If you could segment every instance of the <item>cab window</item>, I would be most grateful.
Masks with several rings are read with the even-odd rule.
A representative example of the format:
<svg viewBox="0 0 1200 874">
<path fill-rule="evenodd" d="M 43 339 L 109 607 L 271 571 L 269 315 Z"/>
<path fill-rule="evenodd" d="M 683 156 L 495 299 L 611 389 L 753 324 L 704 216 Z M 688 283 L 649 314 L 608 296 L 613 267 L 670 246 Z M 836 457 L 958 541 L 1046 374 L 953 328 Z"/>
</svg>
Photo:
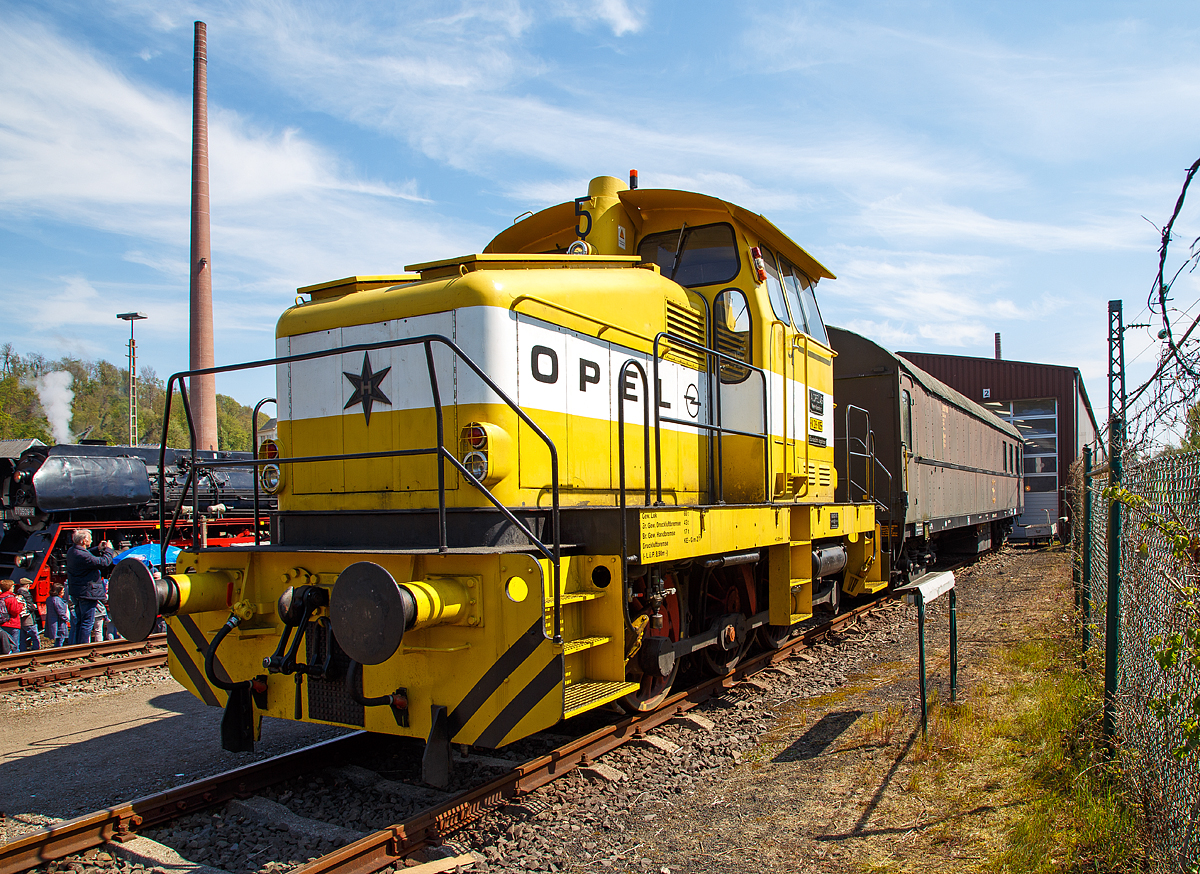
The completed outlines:
<svg viewBox="0 0 1200 874">
<path fill-rule="evenodd" d="M 651 234 L 643 238 L 637 248 L 641 260 L 658 264 L 663 275 L 686 287 L 694 287 L 732 281 L 737 276 L 740 266 L 732 226 L 722 223 Z"/>
<path fill-rule="evenodd" d="M 775 317 L 786 325 L 791 324 L 779 271 L 772 253 L 764 245 L 759 247 L 764 262 L 767 278 L 766 282 L 769 298 Z"/>
<path fill-rule="evenodd" d="M 716 298 L 713 309 L 717 351 L 748 363 L 751 359 L 751 323 L 749 307 L 744 293 L 740 289 L 733 288 L 722 291 Z M 750 369 L 721 358 L 719 369 L 721 383 L 740 383 L 750 375 Z"/>
<path fill-rule="evenodd" d="M 796 328 L 807 333 L 811 333 L 808 327 L 810 319 L 803 297 L 803 282 L 800 277 L 804 275 L 789 262 L 781 256 L 780 261 L 780 267 L 790 309 L 794 319 Z"/>
<path fill-rule="evenodd" d="M 797 270 L 796 275 L 800 285 L 808 324 L 808 334 L 828 346 L 829 340 L 819 309 L 814 292 L 814 283 L 804 274 Z"/>
</svg>

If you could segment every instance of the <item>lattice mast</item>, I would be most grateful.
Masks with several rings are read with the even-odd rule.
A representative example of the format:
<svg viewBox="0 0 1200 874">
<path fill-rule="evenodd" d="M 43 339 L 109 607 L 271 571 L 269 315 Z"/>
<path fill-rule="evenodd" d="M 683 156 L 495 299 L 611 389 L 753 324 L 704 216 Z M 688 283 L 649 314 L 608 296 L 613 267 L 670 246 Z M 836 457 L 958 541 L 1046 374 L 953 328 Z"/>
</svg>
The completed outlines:
<svg viewBox="0 0 1200 874">
<path fill-rule="evenodd" d="M 1120 501 L 1112 500 L 1110 506 L 1110 517 L 1108 551 L 1108 585 L 1106 611 L 1105 656 L 1105 682 L 1103 732 L 1106 738 L 1112 738 L 1115 732 L 1118 659 L 1120 640 L 1120 567 L 1122 514 Z M 1122 300 L 1110 300 L 1109 305 L 1109 377 L 1108 381 L 1110 436 L 1110 487 L 1119 487 L 1122 479 L 1122 456 L 1125 439 L 1126 398 Z"/>
</svg>

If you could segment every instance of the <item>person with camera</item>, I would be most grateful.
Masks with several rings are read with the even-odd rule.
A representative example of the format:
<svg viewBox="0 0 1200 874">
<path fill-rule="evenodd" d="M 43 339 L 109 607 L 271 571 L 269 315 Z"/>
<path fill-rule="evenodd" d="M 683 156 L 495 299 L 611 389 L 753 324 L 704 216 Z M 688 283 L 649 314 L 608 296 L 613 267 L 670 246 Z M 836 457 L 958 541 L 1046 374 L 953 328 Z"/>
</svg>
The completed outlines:
<svg viewBox="0 0 1200 874">
<path fill-rule="evenodd" d="M 106 598 L 104 572 L 113 567 L 115 555 L 110 542 L 102 541 L 96 549 L 92 549 L 92 532 L 87 529 L 76 529 L 72 535 L 73 546 L 68 550 L 65 563 L 66 567 L 68 590 L 76 604 L 77 618 L 71 639 L 74 644 L 90 642 L 98 605 Z"/>
</svg>

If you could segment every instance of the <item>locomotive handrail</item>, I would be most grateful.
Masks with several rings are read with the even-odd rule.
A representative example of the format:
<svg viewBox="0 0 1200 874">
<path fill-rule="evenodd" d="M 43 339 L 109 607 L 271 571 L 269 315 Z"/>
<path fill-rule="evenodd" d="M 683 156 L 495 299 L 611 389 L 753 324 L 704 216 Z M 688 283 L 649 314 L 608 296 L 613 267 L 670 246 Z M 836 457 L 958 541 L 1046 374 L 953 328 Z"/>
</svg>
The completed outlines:
<svg viewBox="0 0 1200 874">
<path fill-rule="evenodd" d="M 553 572 L 554 604 L 554 641 L 561 644 L 561 543 L 559 465 L 557 448 L 549 437 L 453 340 L 439 334 L 428 334 L 415 337 L 355 344 L 330 349 L 257 360 L 240 364 L 202 368 L 174 373 L 167 381 L 163 425 L 163 437 L 160 446 L 160 470 L 165 466 L 165 456 L 174 387 L 178 384 L 191 443 L 192 463 L 169 530 L 173 532 L 190 484 L 196 481 L 194 473 L 198 468 L 227 466 L 225 461 L 200 462 L 197 458 L 196 433 L 185 380 L 193 377 L 242 371 L 318 359 L 351 353 L 418 345 L 424 345 L 437 421 L 437 445 L 426 449 L 404 450 L 267 460 L 255 458 L 251 462 L 256 468 L 263 463 L 297 463 L 310 460 L 344 460 L 369 457 L 436 454 L 439 459 L 448 459 L 495 506 L 528 537 L 533 546 L 551 561 Z M 484 485 L 469 473 L 445 446 L 443 414 L 432 350 L 433 342 L 446 346 L 456 358 L 464 363 L 545 443 L 551 456 L 552 500 L 551 509 L 553 544 L 547 545 L 500 503 Z M 439 551 L 448 552 L 444 465 L 438 461 L 438 487 Z M 160 491 L 159 508 L 160 529 L 167 535 L 165 499 Z M 198 490 L 193 488 L 193 517 L 199 519 Z M 165 558 L 166 540 L 161 544 L 160 565 Z"/>
<path fill-rule="evenodd" d="M 875 464 L 887 477 L 888 484 L 886 493 L 889 501 L 892 500 L 892 491 L 894 483 L 890 470 L 879 459 L 876 451 L 874 431 L 870 432 L 871 448 L 871 456 Z M 876 507 L 881 509 L 888 515 L 890 520 L 891 514 L 891 508 L 879 500 L 877 496 L 873 496 Z"/>
<path fill-rule="evenodd" d="M 643 472 L 644 494 L 644 506 L 650 506 L 650 448 L 648 423 L 649 419 L 649 385 L 645 370 L 637 360 L 629 359 L 620 367 L 618 383 L 618 438 L 619 460 L 619 505 L 621 521 L 622 582 L 626 582 L 628 578 L 629 551 L 628 546 L 625 453 L 625 411 L 624 404 L 627 399 L 623 390 L 625 378 L 631 365 L 636 368 L 642 380 L 644 465 Z"/>
<path fill-rule="evenodd" d="M 770 439 L 768 415 L 767 380 L 763 369 L 715 349 L 705 347 L 686 338 L 665 331 L 657 333 L 654 343 L 653 369 L 655 402 L 654 407 L 656 471 L 656 505 L 662 505 L 661 438 L 661 422 L 676 424 L 708 431 L 711 444 L 714 432 L 719 452 L 722 438 L 726 433 L 763 440 L 763 489 L 764 501 L 770 498 L 770 468 L 769 461 Z M 716 378 L 719 382 L 719 371 L 722 358 L 740 367 L 757 372 L 761 375 L 763 434 L 725 427 L 722 423 L 720 385 L 716 386 L 715 411 L 711 404 L 708 417 L 712 418 L 715 412 L 716 424 L 709 424 L 661 415 L 661 395 L 659 375 L 659 347 L 663 339 L 705 355 L 705 375 L 713 380 L 710 359 L 716 359 Z M 723 486 L 723 472 L 718 465 L 716 479 L 716 503 L 724 503 Z M 708 486 L 710 501 L 713 496 L 714 484 L 710 475 Z"/>
<path fill-rule="evenodd" d="M 854 503 L 854 486 L 862 490 L 863 500 L 870 500 L 874 503 L 873 470 L 871 462 L 874 458 L 872 435 L 870 424 L 870 412 L 853 404 L 847 404 L 845 414 L 847 501 Z M 865 438 L 853 437 L 850 430 L 851 415 L 854 411 L 861 413 L 865 424 Z M 852 464 L 855 458 L 864 459 L 864 476 L 866 481 L 863 485 L 855 482 Z M 862 451 L 857 451 L 852 447 L 856 443 L 862 446 Z"/>
<path fill-rule="evenodd" d="M 639 339 L 649 343 L 653 342 L 651 337 L 588 314 L 527 293 L 522 293 L 513 299 L 510 309 L 519 316 L 523 314 L 515 312 L 519 303 L 528 300 L 569 315 L 581 318 L 599 325 L 603 329 L 610 329 Z M 525 313 L 528 318 L 539 318 L 534 315 Z"/>
<path fill-rule="evenodd" d="M 264 398 L 257 403 L 252 414 L 252 443 L 253 457 L 256 462 L 259 458 L 258 417 L 261 407 L 268 403 L 275 403 L 277 408 L 276 422 L 278 419 L 278 403 L 276 398 Z M 259 470 L 255 464 L 253 478 L 254 496 L 254 518 L 255 528 L 254 537 L 255 546 L 260 546 L 259 513 Z"/>
</svg>

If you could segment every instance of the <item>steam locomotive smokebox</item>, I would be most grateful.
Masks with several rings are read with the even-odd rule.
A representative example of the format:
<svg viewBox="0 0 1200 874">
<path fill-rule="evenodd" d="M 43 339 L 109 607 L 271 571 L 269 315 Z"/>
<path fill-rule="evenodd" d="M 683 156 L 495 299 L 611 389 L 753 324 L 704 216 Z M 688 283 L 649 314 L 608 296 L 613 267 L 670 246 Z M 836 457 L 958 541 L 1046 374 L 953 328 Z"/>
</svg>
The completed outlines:
<svg viewBox="0 0 1200 874">
<path fill-rule="evenodd" d="M 32 476 L 32 483 L 38 509 L 45 512 L 73 509 L 139 505 L 150 503 L 152 496 L 149 477 L 144 460 L 134 457 L 125 457 L 74 455 L 51 453 Z"/>
</svg>

